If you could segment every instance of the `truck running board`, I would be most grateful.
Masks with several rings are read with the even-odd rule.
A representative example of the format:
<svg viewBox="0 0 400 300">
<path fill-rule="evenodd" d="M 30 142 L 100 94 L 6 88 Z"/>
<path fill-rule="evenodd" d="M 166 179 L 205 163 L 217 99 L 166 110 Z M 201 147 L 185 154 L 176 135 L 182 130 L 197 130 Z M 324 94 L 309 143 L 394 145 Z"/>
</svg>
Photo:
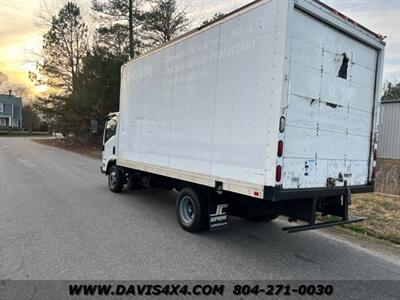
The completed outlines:
<svg viewBox="0 0 400 300">
<path fill-rule="evenodd" d="M 348 224 L 352 223 L 361 222 L 365 220 L 365 218 L 361 217 L 357 218 L 343 221 L 338 221 L 321 223 L 304 225 L 300 226 L 285 227 L 281 230 L 288 232 L 289 233 L 293 233 L 297 232 L 306 231 L 323 228 L 335 226 L 340 225 Z"/>
</svg>

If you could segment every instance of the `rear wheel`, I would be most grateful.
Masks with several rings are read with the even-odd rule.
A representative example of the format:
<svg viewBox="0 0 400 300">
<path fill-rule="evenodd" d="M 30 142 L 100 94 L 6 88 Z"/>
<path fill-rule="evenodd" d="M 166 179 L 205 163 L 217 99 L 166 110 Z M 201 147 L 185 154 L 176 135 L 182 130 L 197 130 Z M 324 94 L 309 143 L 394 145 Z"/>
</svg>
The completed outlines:
<svg viewBox="0 0 400 300">
<path fill-rule="evenodd" d="M 207 200 L 206 196 L 190 188 L 186 188 L 178 193 L 176 207 L 177 218 L 180 225 L 183 229 L 189 232 L 198 232 L 203 230 L 207 228 L 208 223 L 208 219 Z"/>
<path fill-rule="evenodd" d="M 120 193 L 123 189 L 124 183 L 124 175 L 122 170 L 115 165 L 114 165 L 110 167 L 108 176 L 108 180 L 109 188 L 112 192 L 116 193 Z"/>
</svg>

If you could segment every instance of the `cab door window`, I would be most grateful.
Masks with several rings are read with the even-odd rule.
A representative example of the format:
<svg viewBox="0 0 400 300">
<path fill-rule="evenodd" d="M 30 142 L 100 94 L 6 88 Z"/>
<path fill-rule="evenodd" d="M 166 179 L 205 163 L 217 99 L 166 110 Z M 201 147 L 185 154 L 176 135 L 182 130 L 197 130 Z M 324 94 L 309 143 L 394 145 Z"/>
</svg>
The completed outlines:
<svg viewBox="0 0 400 300">
<path fill-rule="evenodd" d="M 106 127 L 104 139 L 104 143 L 105 143 L 116 134 L 117 126 L 117 119 L 118 118 L 114 117 L 108 121 Z"/>
</svg>

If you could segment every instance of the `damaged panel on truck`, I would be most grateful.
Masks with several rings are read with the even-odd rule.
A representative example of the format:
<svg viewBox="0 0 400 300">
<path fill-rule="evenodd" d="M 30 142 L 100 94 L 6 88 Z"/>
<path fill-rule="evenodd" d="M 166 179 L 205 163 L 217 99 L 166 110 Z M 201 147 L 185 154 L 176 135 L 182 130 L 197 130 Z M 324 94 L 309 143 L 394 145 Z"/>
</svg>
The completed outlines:
<svg viewBox="0 0 400 300">
<path fill-rule="evenodd" d="M 288 105 L 286 112 L 286 125 L 283 176 L 282 184 L 284 188 L 309 188 L 326 186 L 328 178 L 334 178 L 336 186 L 342 186 L 345 180 L 351 185 L 362 185 L 368 182 L 371 128 L 376 78 L 377 51 L 365 44 L 295 8 L 292 24 Z"/>
</svg>

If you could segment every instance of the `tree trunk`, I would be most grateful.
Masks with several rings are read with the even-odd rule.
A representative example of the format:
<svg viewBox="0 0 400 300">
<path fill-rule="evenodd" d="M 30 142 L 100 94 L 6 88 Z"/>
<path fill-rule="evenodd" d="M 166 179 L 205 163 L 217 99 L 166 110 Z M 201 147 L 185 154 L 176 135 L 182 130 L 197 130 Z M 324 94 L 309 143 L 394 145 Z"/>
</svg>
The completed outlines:
<svg viewBox="0 0 400 300">
<path fill-rule="evenodd" d="M 131 59 L 134 57 L 134 49 L 133 30 L 133 0 L 129 0 L 129 55 Z"/>
</svg>

